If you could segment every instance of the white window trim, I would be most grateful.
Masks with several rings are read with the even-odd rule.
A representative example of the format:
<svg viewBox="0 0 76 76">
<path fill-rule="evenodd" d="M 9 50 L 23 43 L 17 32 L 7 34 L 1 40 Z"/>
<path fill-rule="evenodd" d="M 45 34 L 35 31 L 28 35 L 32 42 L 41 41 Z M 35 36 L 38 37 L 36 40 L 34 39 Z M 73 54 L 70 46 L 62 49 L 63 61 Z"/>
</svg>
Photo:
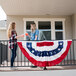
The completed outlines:
<svg viewBox="0 0 76 76">
<path fill-rule="evenodd" d="M 51 40 L 55 40 L 55 31 L 56 33 L 55 28 L 55 21 L 62 21 L 63 25 L 63 40 L 67 39 L 65 37 L 65 18 L 23 18 L 24 24 L 24 33 L 26 33 L 26 29 L 25 24 L 26 26 L 26 21 L 33 21 L 37 24 L 36 25 L 38 29 L 38 21 L 50 21 L 51 23 Z M 26 36 L 23 38 L 26 39 Z"/>
</svg>

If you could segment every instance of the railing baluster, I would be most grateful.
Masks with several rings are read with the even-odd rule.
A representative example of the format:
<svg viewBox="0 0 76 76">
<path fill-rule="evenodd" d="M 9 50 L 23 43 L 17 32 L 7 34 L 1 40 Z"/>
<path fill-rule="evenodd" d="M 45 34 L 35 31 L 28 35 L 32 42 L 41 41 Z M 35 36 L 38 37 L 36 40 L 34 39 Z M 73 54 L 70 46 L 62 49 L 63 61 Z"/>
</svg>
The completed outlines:
<svg viewBox="0 0 76 76">
<path fill-rule="evenodd" d="M 6 50 L 7 56 L 6 54 L 7 58 L 7 67 L 8 65 L 8 41 L 5 42 L 7 42 L 7 46 Z"/>
<path fill-rule="evenodd" d="M 25 67 L 25 56 L 23 56 L 23 63 Z"/>
<path fill-rule="evenodd" d="M 74 47 L 74 40 L 73 42 L 73 64 L 75 64 L 75 58 Z"/>
<path fill-rule="evenodd" d="M 68 55 L 67 53 L 67 57 L 66 62 L 68 66 Z"/>
<path fill-rule="evenodd" d="M 72 64 L 71 57 L 71 47 L 70 50 L 70 64 Z"/>
<path fill-rule="evenodd" d="M 2 47 L 2 41 L 1 44 L 1 67 L 2 65 L 2 50 L 3 52 Z"/>
<path fill-rule="evenodd" d="M 1 61 L 2 63 L 1 58 L 1 52 L 2 51 L 1 47 L 2 49 L 1 42 L 0 40 L 0 67 L 1 65 Z"/>
<path fill-rule="evenodd" d="M 21 53 L 21 67 L 22 65 L 22 51 Z"/>
</svg>

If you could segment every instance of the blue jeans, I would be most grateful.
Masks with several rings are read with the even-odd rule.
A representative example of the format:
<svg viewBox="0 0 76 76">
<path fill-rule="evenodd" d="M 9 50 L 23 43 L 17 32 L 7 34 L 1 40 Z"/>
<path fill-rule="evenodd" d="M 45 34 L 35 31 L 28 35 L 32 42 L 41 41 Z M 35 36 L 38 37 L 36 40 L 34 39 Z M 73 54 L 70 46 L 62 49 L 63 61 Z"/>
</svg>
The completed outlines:
<svg viewBox="0 0 76 76">
<path fill-rule="evenodd" d="M 15 44 L 13 49 L 11 49 L 11 67 L 13 67 L 14 61 L 16 57 L 16 56 L 17 44 L 16 46 Z"/>
</svg>

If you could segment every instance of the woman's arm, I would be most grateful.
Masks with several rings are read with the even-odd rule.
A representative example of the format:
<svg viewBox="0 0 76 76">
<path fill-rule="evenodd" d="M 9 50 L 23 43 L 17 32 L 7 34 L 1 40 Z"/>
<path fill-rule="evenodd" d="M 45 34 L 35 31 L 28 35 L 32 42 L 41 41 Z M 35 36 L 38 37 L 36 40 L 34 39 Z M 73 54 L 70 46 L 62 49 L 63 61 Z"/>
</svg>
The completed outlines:
<svg viewBox="0 0 76 76">
<path fill-rule="evenodd" d="M 36 34 L 35 39 L 36 41 L 38 36 Z"/>
<path fill-rule="evenodd" d="M 18 35 L 20 36 L 16 36 L 16 38 L 24 37 L 24 35 Z"/>
<path fill-rule="evenodd" d="M 17 36 L 16 37 L 16 38 L 20 38 L 25 36 L 25 35 L 29 37 L 30 38 L 31 38 L 29 34 L 27 33 Z"/>
<path fill-rule="evenodd" d="M 36 41 L 39 35 L 39 31 L 37 30 L 36 29 L 35 39 Z"/>
</svg>

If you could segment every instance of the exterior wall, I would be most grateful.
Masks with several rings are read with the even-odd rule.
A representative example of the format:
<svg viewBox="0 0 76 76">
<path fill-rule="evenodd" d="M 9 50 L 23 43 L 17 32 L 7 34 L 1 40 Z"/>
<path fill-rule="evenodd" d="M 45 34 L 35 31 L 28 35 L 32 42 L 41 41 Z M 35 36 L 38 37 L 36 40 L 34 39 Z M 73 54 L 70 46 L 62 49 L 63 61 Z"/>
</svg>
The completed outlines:
<svg viewBox="0 0 76 76">
<path fill-rule="evenodd" d="M 75 14 L 73 15 L 72 16 L 72 23 L 73 35 L 73 39 L 76 39 L 76 14 Z"/>
<path fill-rule="evenodd" d="M 46 15 L 48 16 L 7 16 L 7 28 L 8 28 L 9 23 L 13 21 L 17 22 L 16 23 L 16 27 L 18 35 L 25 33 L 24 32 L 24 25 L 23 18 L 65 18 L 66 19 L 65 22 L 65 35 L 66 39 L 72 39 L 72 16 L 50 16 Z M 6 40 L 7 38 L 7 34 L 6 36 L 7 32 L 6 34 L 7 29 L 6 30 L 0 30 L 0 34 L 3 36 L 0 36 L 0 40 L 3 40 L 1 39 Z M 22 39 L 22 38 L 21 37 L 21 39 Z"/>
<path fill-rule="evenodd" d="M 0 40 L 7 40 L 7 34 L 6 30 L 0 30 Z"/>
<path fill-rule="evenodd" d="M 16 28 L 18 35 L 25 33 L 24 32 L 24 23 L 23 18 L 65 18 L 65 36 L 66 34 L 65 39 L 72 39 L 72 16 L 7 16 L 7 28 L 8 28 L 9 23 L 13 21 L 17 22 L 16 23 Z M 0 30 L 0 40 L 7 40 L 7 29 L 6 29 L 4 30 Z M 10 51 L 7 52 L 9 52 L 8 57 L 10 61 Z M 20 55 L 21 53 L 20 49 L 19 51 L 18 51 Z M 19 57 L 19 62 L 21 59 L 21 57 Z M 21 41 L 23 38 L 20 38 Z M 24 58 L 23 54 L 22 57 Z M 16 60 L 17 60 L 17 59 L 16 58 Z M 23 59 L 23 61 L 24 61 L 24 60 Z"/>
</svg>

